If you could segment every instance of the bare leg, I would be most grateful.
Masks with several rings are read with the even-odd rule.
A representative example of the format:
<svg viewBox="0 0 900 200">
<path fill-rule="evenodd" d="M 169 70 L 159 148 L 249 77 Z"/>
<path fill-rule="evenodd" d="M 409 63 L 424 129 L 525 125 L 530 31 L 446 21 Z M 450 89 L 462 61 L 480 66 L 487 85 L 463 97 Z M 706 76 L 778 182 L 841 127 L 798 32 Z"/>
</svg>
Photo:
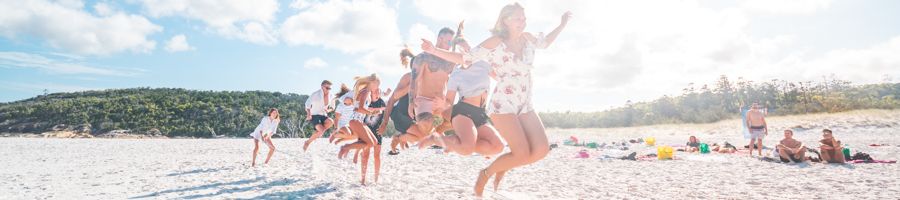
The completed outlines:
<svg viewBox="0 0 900 200">
<path fill-rule="evenodd" d="M 760 156 L 762 156 L 762 147 L 763 149 L 762 139 L 760 139 L 762 138 L 758 139 L 758 149 L 757 147 L 759 155 Z"/>
<path fill-rule="evenodd" d="M 751 138 L 750 143 L 748 147 L 751 150 L 749 151 L 751 156 L 752 156 L 752 153 L 754 149 L 754 144 L 755 140 L 754 139 L 756 138 Z"/>
<path fill-rule="evenodd" d="M 476 143 L 475 152 L 487 156 L 492 156 L 501 153 L 504 147 L 499 137 L 496 129 L 492 125 L 486 124 L 477 128 L 477 139 Z"/>
<path fill-rule="evenodd" d="M 805 149 L 801 149 L 798 153 L 796 153 L 795 159 L 800 160 L 801 162 L 805 159 L 805 155 L 806 151 Z"/>
<path fill-rule="evenodd" d="M 778 148 L 779 155 L 782 159 L 790 161 L 791 159 L 791 158 L 787 153 L 787 151 L 782 148 Z"/>
<path fill-rule="evenodd" d="M 372 149 L 368 148 L 363 148 L 362 151 L 361 174 L 361 185 L 366 185 L 366 176 L 370 151 Z"/>
<path fill-rule="evenodd" d="M 264 137 L 264 141 L 265 141 L 269 148 L 269 151 L 266 159 L 264 163 L 264 164 L 268 164 L 276 149 L 271 139 L 271 136 L 266 136 L 268 137 Z"/>
<path fill-rule="evenodd" d="M 512 168 L 528 163 L 531 153 L 525 131 L 516 114 L 495 114 L 490 117 L 503 138 L 507 141 L 511 151 L 500 156 L 484 170 L 479 175 L 474 188 L 476 196 L 481 197 L 483 192 L 484 187 L 490 177 L 497 172 L 506 171 Z"/>
<path fill-rule="evenodd" d="M 255 167 L 255 162 L 259 149 L 259 140 L 255 139 L 254 140 L 254 147 L 252 157 L 252 161 L 251 166 L 254 167 Z"/>
<path fill-rule="evenodd" d="M 307 151 L 309 145 L 318 138 L 322 136 L 324 133 L 326 129 L 324 125 L 316 125 L 315 128 L 316 132 L 311 135 L 304 143 L 303 149 L 305 153 L 306 150 Z"/>
<path fill-rule="evenodd" d="M 373 150 L 374 154 L 374 167 L 375 171 L 374 178 L 374 182 L 378 182 L 380 173 L 381 163 L 380 150 L 381 152 L 381 145 L 376 143 L 374 146 Z"/>
<path fill-rule="evenodd" d="M 824 148 L 820 148 L 820 155 L 822 159 L 820 160 L 824 163 L 827 163 L 832 161 L 832 154 L 830 150 Z"/>
</svg>

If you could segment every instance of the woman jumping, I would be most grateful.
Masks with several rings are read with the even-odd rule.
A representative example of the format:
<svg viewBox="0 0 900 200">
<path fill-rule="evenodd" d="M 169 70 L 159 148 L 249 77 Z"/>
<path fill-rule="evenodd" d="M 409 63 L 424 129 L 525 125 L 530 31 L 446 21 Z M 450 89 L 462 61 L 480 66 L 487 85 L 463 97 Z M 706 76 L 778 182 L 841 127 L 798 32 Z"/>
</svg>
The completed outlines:
<svg viewBox="0 0 900 200">
<path fill-rule="evenodd" d="M 548 47 L 565 27 L 571 16 L 570 12 L 564 13 L 561 18 L 561 23 L 545 37 L 542 35 L 536 36 L 523 31 L 526 25 L 524 9 L 521 5 L 515 3 L 503 7 L 494 28 L 491 30 L 492 36 L 466 54 L 455 53 L 435 48 L 430 41 L 423 39 L 422 49 L 426 52 L 437 56 L 449 61 L 469 65 L 481 61 L 489 63 L 498 79 L 497 87 L 493 90 L 491 102 L 487 106 L 490 114 L 490 118 L 510 148 L 511 152 L 501 155 L 490 165 L 479 173 L 474 189 L 476 196 L 481 196 L 485 185 L 491 176 L 496 175 L 494 183 L 496 189 L 506 172 L 513 168 L 533 163 L 545 157 L 549 151 L 549 143 L 541 120 L 534 110 L 531 102 L 532 94 L 532 82 L 531 71 L 534 58 L 534 50 Z"/>
</svg>

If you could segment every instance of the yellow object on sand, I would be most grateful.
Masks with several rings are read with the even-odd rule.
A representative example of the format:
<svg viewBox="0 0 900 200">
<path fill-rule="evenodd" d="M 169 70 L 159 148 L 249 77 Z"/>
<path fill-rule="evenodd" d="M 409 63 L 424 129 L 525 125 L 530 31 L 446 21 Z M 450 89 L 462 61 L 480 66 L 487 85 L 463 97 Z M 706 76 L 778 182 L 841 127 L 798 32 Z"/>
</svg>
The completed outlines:
<svg viewBox="0 0 900 200">
<path fill-rule="evenodd" d="M 673 148 L 669 146 L 659 146 L 658 148 L 657 146 L 658 153 L 657 153 L 659 161 L 660 160 L 673 159 L 674 155 L 674 151 L 675 152 Z"/>
<path fill-rule="evenodd" d="M 644 139 L 644 140 L 648 146 L 654 146 L 655 144 L 655 138 L 653 137 L 648 137 Z"/>
</svg>

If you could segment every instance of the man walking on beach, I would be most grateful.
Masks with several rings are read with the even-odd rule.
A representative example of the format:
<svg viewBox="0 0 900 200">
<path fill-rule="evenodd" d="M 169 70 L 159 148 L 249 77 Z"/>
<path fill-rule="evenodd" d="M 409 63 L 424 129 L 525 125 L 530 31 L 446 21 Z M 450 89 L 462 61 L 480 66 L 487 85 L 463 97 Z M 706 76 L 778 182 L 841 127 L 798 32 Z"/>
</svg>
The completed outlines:
<svg viewBox="0 0 900 200">
<path fill-rule="evenodd" d="M 326 130 L 330 128 L 335 122 L 329 118 L 327 113 L 334 109 L 334 101 L 329 98 L 330 91 L 332 84 L 329 80 L 325 80 L 320 84 L 321 89 L 312 93 L 308 98 L 305 104 L 307 116 L 305 120 L 311 121 L 316 131 L 315 133 L 311 135 L 309 139 L 304 143 L 303 150 L 306 151 L 309 145 L 318 138 L 322 136 Z"/>
<path fill-rule="evenodd" d="M 747 121 L 748 127 L 751 137 L 749 146 L 751 157 L 754 147 L 754 141 L 756 141 L 756 147 L 758 151 L 759 156 L 762 156 L 762 149 L 763 147 L 762 142 L 763 138 L 767 135 L 767 124 L 765 120 L 765 115 L 759 108 L 758 103 L 753 103 L 750 110 L 747 114 Z"/>
</svg>

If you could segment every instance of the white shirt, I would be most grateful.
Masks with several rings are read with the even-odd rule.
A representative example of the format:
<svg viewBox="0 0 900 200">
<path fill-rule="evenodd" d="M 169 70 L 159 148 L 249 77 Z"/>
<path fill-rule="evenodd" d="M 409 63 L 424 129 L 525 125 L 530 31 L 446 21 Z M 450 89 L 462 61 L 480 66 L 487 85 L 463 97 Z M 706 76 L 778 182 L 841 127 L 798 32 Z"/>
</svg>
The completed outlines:
<svg viewBox="0 0 900 200">
<path fill-rule="evenodd" d="M 277 131 L 280 121 L 281 120 L 271 120 L 268 116 L 264 116 L 266 117 L 263 117 L 260 123 L 254 130 L 250 135 L 251 136 L 256 139 L 262 139 L 263 136 L 268 135 L 273 135 L 278 132 Z"/>
<path fill-rule="evenodd" d="M 305 104 L 306 109 L 309 109 L 310 114 L 315 115 L 320 115 L 327 116 L 327 111 L 326 109 L 330 107 L 334 108 L 334 103 L 333 99 L 329 98 L 327 103 L 324 100 L 323 93 L 321 89 L 320 89 L 310 95 Z"/>
</svg>

